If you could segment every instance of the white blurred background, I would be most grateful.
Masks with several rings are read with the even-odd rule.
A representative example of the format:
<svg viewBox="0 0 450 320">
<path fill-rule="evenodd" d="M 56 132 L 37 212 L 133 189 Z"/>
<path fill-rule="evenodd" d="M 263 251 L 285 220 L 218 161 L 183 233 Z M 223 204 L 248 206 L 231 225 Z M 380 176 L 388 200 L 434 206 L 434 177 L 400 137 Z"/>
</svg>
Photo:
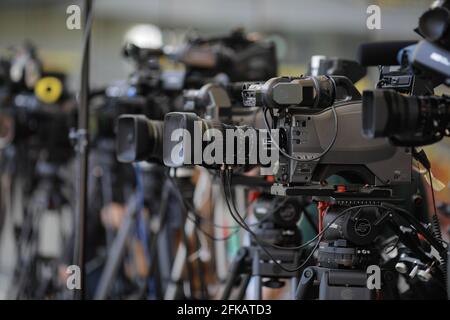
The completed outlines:
<svg viewBox="0 0 450 320">
<path fill-rule="evenodd" d="M 362 42 L 380 39 L 408 40 L 418 38 L 412 30 L 417 26 L 418 18 L 432 2 L 423 0 L 245 0 L 95 0 L 95 18 L 93 35 L 92 82 L 94 86 L 106 85 L 113 79 L 126 77 L 127 69 L 119 54 L 124 35 L 133 25 L 143 23 L 152 23 L 162 28 L 165 44 L 173 44 L 180 41 L 187 32 L 197 32 L 202 35 L 223 34 L 237 27 L 243 27 L 249 32 L 261 32 L 277 41 L 279 55 L 282 63 L 281 72 L 293 74 L 304 71 L 306 64 L 312 55 L 318 54 L 346 58 L 355 58 L 357 46 Z M 65 71 L 71 75 L 71 86 L 76 87 L 80 65 L 81 30 L 66 30 L 66 9 L 71 4 L 82 5 L 82 1 L 71 0 L 1 0 L 0 5 L 0 50 L 12 45 L 19 45 L 28 38 L 36 44 L 47 68 Z M 368 30 L 366 26 L 367 8 L 371 4 L 379 5 L 381 9 L 381 30 Z"/>
</svg>

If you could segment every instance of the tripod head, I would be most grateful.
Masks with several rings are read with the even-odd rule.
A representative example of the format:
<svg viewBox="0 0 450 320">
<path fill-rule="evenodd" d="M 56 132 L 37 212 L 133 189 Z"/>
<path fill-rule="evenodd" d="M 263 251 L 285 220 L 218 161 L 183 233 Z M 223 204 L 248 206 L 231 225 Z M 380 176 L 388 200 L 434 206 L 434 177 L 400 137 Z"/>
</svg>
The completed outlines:
<svg viewBox="0 0 450 320">
<path fill-rule="evenodd" d="M 302 235 L 297 225 L 301 217 L 303 207 L 307 204 L 299 197 L 292 197 L 290 198 L 278 197 L 268 194 L 262 194 L 257 200 L 254 206 L 254 213 L 259 222 L 258 228 L 255 230 L 255 234 L 261 239 L 264 239 L 265 241 L 275 245 L 288 247 L 293 246 L 298 246 L 302 240 Z"/>
<path fill-rule="evenodd" d="M 372 264 L 376 264 L 379 259 L 377 252 L 374 248 L 374 241 L 376 237 L 380 235 L 381 229 L 380 218 L 382 214 L 379 208 L 373 207 L 365 207 L 354 209 L 340 205 L 330 205 L 323 216 L 323 225 L 332 226 L 324 230 L 323 237 L 318 250 L 318 265 L 322 267 L 341 269 L 363 269 Z M 350 212 L 343 213 L 346 209 Z"/>
</svg>

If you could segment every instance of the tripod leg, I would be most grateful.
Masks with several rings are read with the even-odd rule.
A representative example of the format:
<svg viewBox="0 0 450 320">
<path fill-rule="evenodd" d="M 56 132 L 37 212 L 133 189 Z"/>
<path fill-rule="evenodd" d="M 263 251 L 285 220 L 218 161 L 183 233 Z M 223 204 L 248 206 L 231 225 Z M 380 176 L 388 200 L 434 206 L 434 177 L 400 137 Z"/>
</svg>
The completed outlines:
<svg viewBox="0 0 450 320">
<path fill-rule="evenodd" d="M 446 265 L 444 268 L 444 272 L 446 272 L 446 274 L 444 276 L 444 278 L 447 282 L 447 299 L 450 300 L 450 244 L 447 248 L 447 256 L 444 262 Z M 449 225 L 447 230 L 449 237 L 450 235 L 450 227 Z"/>
<path fill-rule="evenodd" d="M 155 255 L 153 259 L 154 260 L 150 260 L 150 264 L 154 264 L 153 277 L 152 279 L 149 275 L 147 278 L 147 286 L 149 282 L 149 281 L 153 280 L 154 281 L 155 291 L 155 297 L 158 301 L 159 300 L 163 299 L 163 292 L 161 280 L 161 276 L 159 264 L 159 260 L 158 255 Z"/>
<path fill-rule="evenodd" d="M 184 245 L 186 252 L 185 261 L 186 271 L 189 283 L 190 297 L 188 298 L 194 298 L 195 292 L 194 284 L 193 265 L 191 261 L 190 260 L 191 252 L 190 248 L 189 237 L 195 232 L 194 228 L 191 232 L 187 233 L 185 228 L 183 227 L 182 228 L 181 234 L 182 236 L 182 241 Z M 189 220 L 186 218 L 182 226 L 186 225 L 185 224 Z"/>
<path fill-rule="evenodd" d="M 103 300 L 107 298 L 112 284 L 113 284 L 119 268 L 126 250 L 126 243 L 133 228 L 132 228 L 136 212 L 136 197 L 132 197 L 128 203 L 127 210 L 124 221 L 121 224 L 117 235 L 114 241 L 103 271 L 97 288 L 95 294 L 94 299 L 99 300 Z"/>
<path fill-rule="evenodd" d="M 165 292 L 164 300 L 174 300 L 176 297 L 178 287 L 177 283 L 181 278 L 184 267 L 189 265 L 188 258 L 189 258 L 189 254 L 186 247 L 182 241 L 178 246 L 176 253 L 174 262 L 170 273 L 170 277 L 171 281 L 169 283 Z M 184 233 L 190 236 L 194 232 L 195 226 L 193 222 L 189 220 L 186 220 L 186 226 L 182 228 L 186 229 Z"/>
<path fill-rule="evenodd" d="M 203 299 L 207 299 L 208 295 L 206 285 L 206 271 L 205 266 L 200 256 L 200 254 L 196 260 L 197 271 L 197 275 L 200 285 L 200 298 Z M 199 253 L 202 248 L 198 232 L 194 232 L 196 248 L 196 249 Z"/>
<path fill-rule="evenodd" d="M 141 289 L 139 295 L 143 299 L 150 299 L 154 298 L 158 300 L 163 300 L 162 276 L 160 271 L 159 258 L 156 248 L 157 237 L 158 233 L 152 233 L 148 240 L 149 246 L 149 260 L 148 271 L 145 284 Z M 154 296 L 150 295 L 152 287 L 154 290 Z"/>
<path fill-rule="evenodd" d="M 259 250 L 254 250 L 252 262 L 252 275 L 255 282 L 255 299 L 257 300 L 261 300 L 262 298 L 262 278 L 260 274 L 259 265 L 260 260 L 259 255 Z"/>
<path fill-rule="evenodd" d="M 262 280 L 261 276 L 254 276 L 253 278 L 255 281 L 255 300 L 261 300 L 262 298 Z"/>
<path fill-rule="evenodd" d="M 299 282 L 297 277 L 292 277 L 290 281 L 291 282 L 290 287 L 291 295 L 292 299 L 294 299 L 295 300 L 297 288 Z"/>
<path fill-rule="evenodd" d="M 159 264 L 158 251 L 157 245 L 161 231 L 166 223 L 167 217 L 167 208 L 169 196 L 169 192 L 170 188 L 169 184 L 166 180 L 162 191 L 158 217 L 159 217 L 159 227 L 155 234 L 151 237 L 150 244 L 150 263 L 148 276 L 150 280 L 153 276 L 156 286 L 156 294 L 157 298 L 163 298 L 163 293 L 161 277 L 161 273 L 159 269 Z"/>
<path fill-rule="evenodd" d="M 308 293 L 312 287 L 313 284 L 316 277 L 316 273 L 314 269 L 310 267 L 305 269 L 303 273 L 297 288 L 297 291 L 295 297 L 298 300 L 305 300 L 307 296 Z"/>
<path fill-rule="evenodd" d="M 250 281 L 252 278 L 253 277 L 249 274 L 246 274 L 244 277 L 243 283 L 241 287 L 237 296 L 237 300 L 243 300 L 245 297 L 246 292 Z"/>
<path fill-rule="evenodd" d="M 447 295 L 449 301 L 450 299 L 450 246 L 448 247 L 447 260 Z M 449 228 L 449 232 L 450 234 L 450 230 Z"/>
<path fill-rule="evenodd" d="M 230 272 L 227 278 L 223 293 L 222 294 L 221 300 L 229 300 L 230 298 L 232 289 L 235 284 L 238 277 L 242 272 L 243 269 L 245 265 L 245 259 L 247 258 L 248 254 L 248 249 L 246 248 L 241 248 L 238 252 L 232 263 L 230 270 Z M 248 286 L 248 281 L 251 279 L 248 279 L 247 284 Z"/>
</svg>

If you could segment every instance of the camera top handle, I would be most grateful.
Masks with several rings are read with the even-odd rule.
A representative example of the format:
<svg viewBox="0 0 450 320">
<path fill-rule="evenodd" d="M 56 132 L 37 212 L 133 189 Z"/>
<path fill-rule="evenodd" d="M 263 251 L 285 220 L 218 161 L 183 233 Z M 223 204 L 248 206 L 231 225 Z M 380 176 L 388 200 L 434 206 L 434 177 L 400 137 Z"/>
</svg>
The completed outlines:
<svg viewBox="0 0 450 320">
<path fill-rule="evenodd" d="M 273 78 L 264 83 L 254 83 L 244 84 L 242 94 L 243 100 L 243 104 L 248 107 L 265 107 L 278 109 L 290 107 L 306 107 L 310 109 L 322 109 L 345 102 L 361 100 L 361 95 L 350 80 L 346 77 L 342 76 L 318 76 L 316 77 L 309 76 L 305 77 L 281 77 Z"/>
</svg>

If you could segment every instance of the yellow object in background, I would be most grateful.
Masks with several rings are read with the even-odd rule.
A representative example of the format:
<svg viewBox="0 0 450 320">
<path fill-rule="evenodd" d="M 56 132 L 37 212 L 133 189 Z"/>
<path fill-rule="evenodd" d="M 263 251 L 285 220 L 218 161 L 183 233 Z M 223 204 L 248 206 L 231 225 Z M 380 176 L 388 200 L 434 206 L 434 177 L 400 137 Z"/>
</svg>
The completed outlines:
<svg viewBox="0 0 450 320">
<path fill-rule="evenodd" d="M 59 100 L 62 94 L 63 88 L 62 82 L 58 78 L 49 76 L 50 77 L 43 77 L 36 83 L 35 88 L 35 94 L 39 100 L 45 103 L 49 104 L 54 103 Z"/>
</svg>

